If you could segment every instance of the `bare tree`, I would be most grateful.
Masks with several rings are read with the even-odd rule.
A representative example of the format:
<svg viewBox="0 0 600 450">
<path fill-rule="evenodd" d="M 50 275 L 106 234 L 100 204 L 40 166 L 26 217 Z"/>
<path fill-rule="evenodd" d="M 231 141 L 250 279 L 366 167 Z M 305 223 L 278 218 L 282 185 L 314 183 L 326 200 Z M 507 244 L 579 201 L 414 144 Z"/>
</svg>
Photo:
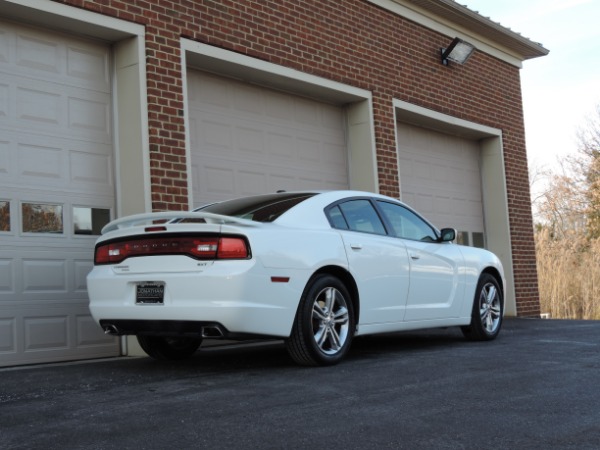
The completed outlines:
<svg viewBox="0 0 600 450">
<path fill-rule="evenodd" d="M 600 238 L 600 103 L 595 108 L 595 113 L 587 119 L 585 126 L 579 129 L 578 134 L 579 150 L 580 156 L 578 160 L 579 166 L 579 175 L 585 185 L 587 206 L 586 213 L 586 224 L 588 237 L 593 238 Z"/>
<path fill-rule="evenodd" d="M 600 319 L 600 282 L 600 227 L 600 104 L 592 115 L 578 131 L 578 149 L 577 153 L 563 160 L 558 171 L 546 172 L 546 188 L 537 199 L 536 209 L 539 222 L 536 228 L 536 246 L 541 305 L 544 311 L 551 313 L 553 317 L 568 318 Z"/>
</svg>

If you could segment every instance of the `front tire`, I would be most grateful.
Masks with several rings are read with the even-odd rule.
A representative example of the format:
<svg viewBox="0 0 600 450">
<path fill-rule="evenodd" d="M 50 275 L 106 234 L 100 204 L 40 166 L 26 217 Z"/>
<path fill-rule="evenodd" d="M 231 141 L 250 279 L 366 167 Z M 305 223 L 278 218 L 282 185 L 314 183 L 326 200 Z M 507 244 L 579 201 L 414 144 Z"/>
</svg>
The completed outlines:
<svg viewBox="0 0 600 450">
<path fill-rule="evenodd" d="M 355 323 L 354 312 L 350 294 L 343 283 L 337 278 L 331 275 L 319 274 L 307 286 L 301 299 L 290 338 L 286 342 L 287 351 L 297 364 L 309 366 L 323 366 L 336 364 L 342 360 L 348 351 L 355 331 Z"/>
<path fill-rule="evenodd" d="M 476 290 L 472 311 L 471 325 L 461 328 L 463 334 L 467 339 L 477 341 L 486 341 L 495 339 L 499 333 L 502 326 L 504 301 L 502 292 L 496 279 L 491 274 L 483 273 L 480 278 Z"/>
<path fill-rule="evenodd" d="M 191 357 L 201 345 L 202 338 L 176 337 L 157 336 L 145 335 L 138 335 L 137 339 L 142 349 L 151 357 L 158 360 L 182 360 Z"/>
</svg>

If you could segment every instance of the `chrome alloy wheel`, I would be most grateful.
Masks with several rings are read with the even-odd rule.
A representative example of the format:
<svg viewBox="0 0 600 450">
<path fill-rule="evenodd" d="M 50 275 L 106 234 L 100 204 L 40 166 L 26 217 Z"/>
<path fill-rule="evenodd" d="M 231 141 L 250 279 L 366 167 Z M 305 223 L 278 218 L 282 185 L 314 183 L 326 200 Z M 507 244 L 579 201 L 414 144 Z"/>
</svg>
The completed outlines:
<svg viewBox="0 0 600 450">
<path fill-rule="evenodd" d="M 334 355 L 340 351 L 344 345 L 349 335 L 349 315 L 348 306 L 344 297 L 340 291 L 333 287 L 325 287 L 315 298 L 312 309 L 312 329 L 315 342 L 320 350 L 327 355 Z"/>
<path fill-rule="evenodd" d="M 479 302 L 479 308 L 481 323 L 484 330 L 490 335 L 495 333 L 501 322 L 501 297 L 496 286 L 492 282 L 487 282 L 480 291 Z"/>
</svg>

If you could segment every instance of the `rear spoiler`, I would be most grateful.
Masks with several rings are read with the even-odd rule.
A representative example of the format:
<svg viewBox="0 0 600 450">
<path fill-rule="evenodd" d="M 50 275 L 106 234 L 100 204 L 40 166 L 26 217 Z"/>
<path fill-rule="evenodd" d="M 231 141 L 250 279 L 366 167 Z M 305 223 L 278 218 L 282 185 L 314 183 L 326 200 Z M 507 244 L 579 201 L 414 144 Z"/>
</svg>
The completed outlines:
<svg viewBox="0 0 600 450">
<path fill-rule="evenodd" d="M 171 221 L 179 219 L 204 219 L 206 223 L 221 224 L 234 224 L 249 227 L 254 227 L 259 226 L 260 222 L 229 216 L 200 211 L 192 212 L 171 211 L 165 212 L 145 213 L 128 216 L 113 220 L 102 228 L 101 234 L 105 234 L 119 229 L 128 228 L 145 224 L 154 224 L 167 222 L 176 223 Z"/>
</svg>

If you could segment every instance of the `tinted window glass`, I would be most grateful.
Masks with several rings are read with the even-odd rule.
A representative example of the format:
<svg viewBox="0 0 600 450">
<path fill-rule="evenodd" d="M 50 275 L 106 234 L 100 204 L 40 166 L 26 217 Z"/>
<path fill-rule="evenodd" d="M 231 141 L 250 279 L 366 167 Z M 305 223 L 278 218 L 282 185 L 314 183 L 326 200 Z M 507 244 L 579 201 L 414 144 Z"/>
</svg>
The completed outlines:
<svg viewBox="0 0 600 450">
<path fill-rule="evenodd" d="M 339 229 L 347 229 L 349 228 L 347 223 L 343 216 L 341 211 L 338 206 L 334 206 L 336 207 L 331 208 L 327 213 L 330 223 L 334 228 Z"/>
<path fill-rule="evenodd" d="M 272 222 L 294 206 L 311 197 L 316 194 L 310 193 L 293 194 L 276 194 L 230 200 L 198 208 L 197 211 L 201 210 L 212 213 L 243 218 L 260 222 Z"/>
<path fill-rule="evenodd" d="M 352 200 L 338 205 L 345 218 L 350 230 L 385 235 L 386 233 L 385 228 L 373 206 L 368 200 Z"/>
<path fill-rule="evenodd" d="M 417 215 L 400 205 L 390 203 L 378 200 L 378 204 L 382 210 L 386 218 L 392 227 L 395 236 L 407 239 L 423 241 L 436 241 L 437 237 L 435 232 L 431 226 Z"/>
</svg>

